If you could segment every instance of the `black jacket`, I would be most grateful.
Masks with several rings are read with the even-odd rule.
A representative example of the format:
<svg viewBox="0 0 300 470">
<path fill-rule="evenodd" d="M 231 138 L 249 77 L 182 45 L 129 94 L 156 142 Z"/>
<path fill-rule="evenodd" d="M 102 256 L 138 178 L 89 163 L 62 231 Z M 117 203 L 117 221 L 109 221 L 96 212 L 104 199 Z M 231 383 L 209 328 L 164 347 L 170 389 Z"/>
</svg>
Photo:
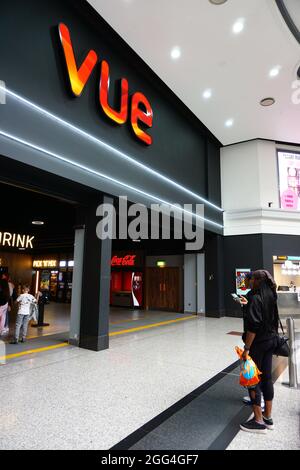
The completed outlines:
<svg viewBox="0 0 300 470">
<path fill-rule="evenodd" d="M 246 332 L 256 333 L 255 342 L 259 342 L 268 340 L 276 335 L 278 331 L 278 310 L 276 297 L 274 297 L 273 301 L 266 302 L 263 297 L 262 293 L 258 291 L 257 293 L 253 293 L 248 301 L 248 305 L 244 309 L 244 331 L 243 340 L 245 340 Z"/>
</svg>

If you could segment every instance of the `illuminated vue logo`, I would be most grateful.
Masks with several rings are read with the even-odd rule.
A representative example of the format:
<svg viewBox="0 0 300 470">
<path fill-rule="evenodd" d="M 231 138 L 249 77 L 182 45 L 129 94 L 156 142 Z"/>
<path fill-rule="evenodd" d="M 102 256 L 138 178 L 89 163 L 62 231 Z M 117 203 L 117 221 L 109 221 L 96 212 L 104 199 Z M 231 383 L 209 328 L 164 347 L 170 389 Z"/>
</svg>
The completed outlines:
<svg viewBox="0 0 300 470">
<path fill-rule="evenodd" d="M 65 58 L 72 92 L 76 97 L 80 96 L 98 60 L 98 56 L 94 50 L 90 50 L 86 56 L 79 69 L 77 67 L 73 48 L 69 30 L 65 24 L 59 23 L 59 34 Z M 99 88 L 99 102 L 105 114 L 112 120 L 121 126 L 127 121 L 129 112 L 129 86 L 126 78 L 122 78 L 121 83 L 120 109 L 116 110 L 109 105 L 108 98 L 110 77 L 109 64 L 103 59 L 101 65 Z M 152 137 L 144 130 L 140 128 L 140 123 L 149 128 L 152 128 L 153 116 L 153 112 L 150 104 L 146 97 L 140 92 L 135 92 L 131 98 L 131 125 L 136 136 L 147 145 L 152 145 Z"/>
</svg>

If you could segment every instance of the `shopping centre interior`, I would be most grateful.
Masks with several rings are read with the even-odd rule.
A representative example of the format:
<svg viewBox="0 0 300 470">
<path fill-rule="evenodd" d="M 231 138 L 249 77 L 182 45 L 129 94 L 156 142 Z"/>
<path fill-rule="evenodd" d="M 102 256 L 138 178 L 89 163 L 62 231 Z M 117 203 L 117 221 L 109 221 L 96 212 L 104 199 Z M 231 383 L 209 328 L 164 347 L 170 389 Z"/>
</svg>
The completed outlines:
<svg viewBox="0 0 300 470">
<path fill-rule="evenodd" d="M 300 115 L 299 82 L 300 9 L 297 0 L 191 0 L 189 7 L 179 0 L 92 0 L 10 1 L 3 4 L 0 19 L 0 278 L 0 399 L 1 403 L 0 450 L 17 449 L 131 450 L 299 450 L 300 397 L 299 393 L 300 283 Z M 258 269 L 272 295 L 274 321 L 267 340 L 276 340 L 277 310 L 290 346 L 290 357 L 277 354 L 273 343 L 268 376 L 275 391 L 272 432 L 256 408 L 264 408 L 264 402 L 252 403 L 255 415 L 253 435 L 239 425 L 253 422 L 250 403 L 239 381 L 242 362 L 236 353 L 237 345 L 247 354 L 247 321 L 254 296 L 264 296 L 255 283 Z M 25 317 L 30 318 L 25 334 Z M 245 295 L 249 306 L 241 304 Z M 25 291 L 25 304 L 19 299 Z"/>
</svg>

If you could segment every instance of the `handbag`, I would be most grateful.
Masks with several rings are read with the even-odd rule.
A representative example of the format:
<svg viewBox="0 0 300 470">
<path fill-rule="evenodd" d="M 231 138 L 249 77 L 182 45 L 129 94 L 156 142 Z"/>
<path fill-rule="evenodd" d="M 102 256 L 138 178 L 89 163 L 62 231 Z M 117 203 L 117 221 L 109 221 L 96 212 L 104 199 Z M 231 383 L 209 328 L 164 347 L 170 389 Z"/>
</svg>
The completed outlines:
<svg viewBox="0 0 300 470">
<path fill-rule="evenodd" d="M 36 303 L 31 303 L 30 308 L 30 315 L 29 320 L 32 320 L 36 322 L 37 324 L 38 320 L 39 312 L 38 307 Z"/>
<path fill-rule="evenodd" d="M 278 318 L 282 332 L 282 335 L 278 334 L 276 336 L 276 346 L 274 352 L 275 356 L 289 357 L 290 355 L 290 348 L 288 343 L 289 339 L 284 333 L 283 327 L 280 319 L 278 315 Z"/>
</svg>

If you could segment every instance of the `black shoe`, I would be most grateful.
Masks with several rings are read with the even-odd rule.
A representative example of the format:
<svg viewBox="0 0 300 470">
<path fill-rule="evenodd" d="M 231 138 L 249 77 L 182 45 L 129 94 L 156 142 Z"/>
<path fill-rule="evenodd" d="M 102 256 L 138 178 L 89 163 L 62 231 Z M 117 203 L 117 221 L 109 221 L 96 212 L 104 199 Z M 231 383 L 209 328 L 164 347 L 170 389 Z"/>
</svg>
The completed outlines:
<svg viewBox="0 0 300 470">
<path fill-rule="evenodd" d="M 27 342 L 26 341 L 25 337 L 24 339 L 23 337 L 20 342 L 23 343 Z"/>
<path fill-rule="evenodd" d="M 245 422 L 240 425 L 241 430 L 252 433 L 265 434 L 266 434 L 267 430 L 267 428 L 265 424 L 261 424 L 256 422 L 255 419 L 252 419 L 252 420 Z"/>
<path fill-rule="evenodd" d="M 10 342 L 10 344 L 14 344 L 14 345 L 18 344 L 18 340 L 14 340 Z"/>
<path fill-rule="evenodd" d="M 274 430 L 274 424 L 272 418 L 267 418 L 263 416 L 263 420 L 265 425 L 268 430 Z"/>
</svg>

